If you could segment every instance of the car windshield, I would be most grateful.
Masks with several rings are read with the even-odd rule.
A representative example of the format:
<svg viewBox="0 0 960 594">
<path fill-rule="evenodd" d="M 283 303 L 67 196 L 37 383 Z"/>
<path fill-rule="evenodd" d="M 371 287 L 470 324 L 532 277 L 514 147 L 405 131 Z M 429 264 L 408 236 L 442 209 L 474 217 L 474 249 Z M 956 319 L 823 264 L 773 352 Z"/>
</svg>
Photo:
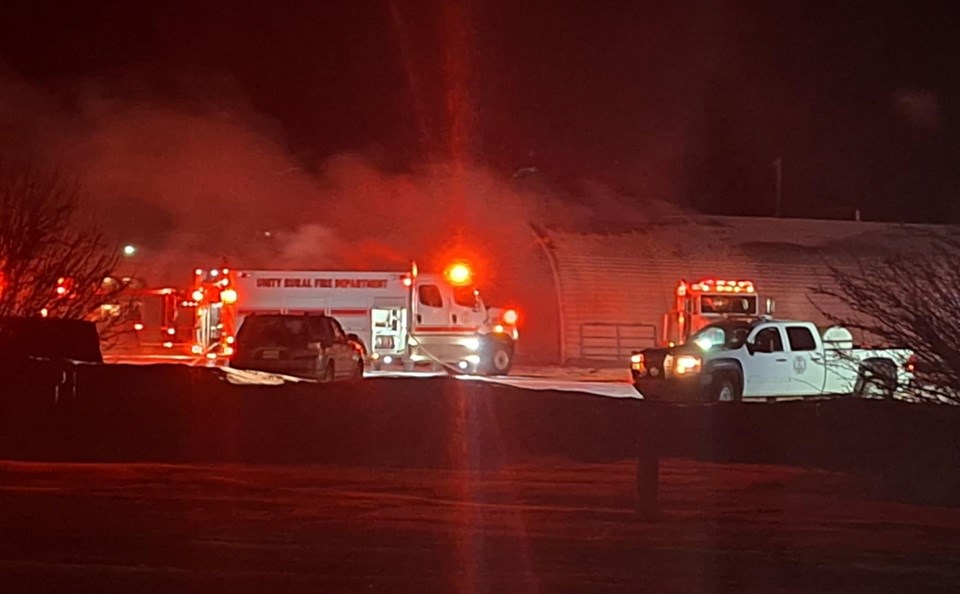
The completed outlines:
<svg viewBox="0 0 960 594">
<path fill-rule="evenodd" d="M 738 321 L 724 321 L 705 326 L 691 337 L 689 342 L 694 343 L 704 350 L 709 350 L 717 348 L 734 349 L 741 347 L 749 334 L 751 327 L 750 322 Z"/>
</svg>

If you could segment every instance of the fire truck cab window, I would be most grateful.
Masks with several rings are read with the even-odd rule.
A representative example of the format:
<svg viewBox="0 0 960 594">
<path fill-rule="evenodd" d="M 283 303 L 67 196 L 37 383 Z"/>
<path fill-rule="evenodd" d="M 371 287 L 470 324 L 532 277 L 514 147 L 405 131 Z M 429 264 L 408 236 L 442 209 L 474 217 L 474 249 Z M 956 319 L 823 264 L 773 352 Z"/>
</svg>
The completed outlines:
<svg viewBox="0 0 960 594">
<path fill-rule="evenodd" d="M 425 306 L 438 308 L 443 307 L 443 299 L 439 288 L 435 285 L 421 285 L 419 288 L 419 303 Z"/>
<path fill-rule="evenodd" d="M 780 352 L 784 350 L 781 336 L 778 328 L 773 327 L 761 330 L 756 336 L 754 340 L 757 352 L 768 353 Z"/>
<path fill-rule="evenodd" d="M 737 295 L 702 295 L 700 301 L 701 309 L 701 313 L 718 314 L 753 315 L 757 314 L 757 298 L 755 295 L 751 296 Z"/>
<path fill-rule="evenodd" d="M 812 333 L 807 327 L 788 327 L 786 330 L 791 351 L 811 351 L 816 350 L 816 343 Z"/>
<path fill-rule="evenodd" d="M 453 292 L 455 303 L 458 305 L 475 309 L 479 307 L 476 291 L 473 287 L 464 286 L 462 287 L 454 287 Z"/>
</svg>

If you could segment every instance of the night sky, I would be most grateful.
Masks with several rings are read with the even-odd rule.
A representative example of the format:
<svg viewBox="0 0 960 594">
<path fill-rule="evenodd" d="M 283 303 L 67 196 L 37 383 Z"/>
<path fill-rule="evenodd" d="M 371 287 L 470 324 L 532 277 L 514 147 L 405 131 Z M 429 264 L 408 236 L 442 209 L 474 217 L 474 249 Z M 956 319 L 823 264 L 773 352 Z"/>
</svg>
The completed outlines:
<svg viewBox="0 0 960 594">
<path fill-rule="evenodd" d="M 94 87 L 127 101 L 173 105 L 182 110 L 238 110 L 276 137 L 306 169 L 344 151 L 363 152 L 386 171 L 405 171 L 446 159 L 479 163 L 507 176 L 521 168 L 532 168 L 575 200 L 587 184 L 601 183 L 641 205 L 648 199 L 668 200 L 716 214 L 770 215 L 774 208 L 774 159 L 782 156 L 784 215 L 851 219 L 857 207 L 868 220 L 960 221 L 959 22 L 956 4 L 893 1 L 797 2 L 722 0 L 681 0 L 664 2 L 452 0 L 262 2 L 109 2 L 5 2 L 0 10 L 0 68 L 70 104 Z"/>
</svg>

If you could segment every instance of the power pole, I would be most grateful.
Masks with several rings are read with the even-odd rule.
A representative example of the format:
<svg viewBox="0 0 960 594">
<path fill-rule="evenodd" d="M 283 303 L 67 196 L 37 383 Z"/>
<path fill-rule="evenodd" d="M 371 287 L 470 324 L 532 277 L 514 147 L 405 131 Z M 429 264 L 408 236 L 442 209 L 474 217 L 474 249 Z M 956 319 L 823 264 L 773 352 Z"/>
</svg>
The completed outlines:
<svg viewBox="0 0 960 594">
<path fill-rule="evenodd" d="M 782 214 L 782 157 L 778 157 L 773 161 L 773 165 L 775 172 L 775 178 L 776 182 L 775 187 L 775 217 L 780 217 Z"/>
</svg>

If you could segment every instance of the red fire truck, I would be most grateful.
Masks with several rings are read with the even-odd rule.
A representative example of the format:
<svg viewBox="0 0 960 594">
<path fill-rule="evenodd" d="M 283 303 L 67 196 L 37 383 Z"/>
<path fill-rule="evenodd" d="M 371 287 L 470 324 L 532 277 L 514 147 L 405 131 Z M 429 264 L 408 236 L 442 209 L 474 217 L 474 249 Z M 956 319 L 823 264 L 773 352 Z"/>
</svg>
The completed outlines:
<svg viewBox="0 0 960 594">
<path fill-rule="evenodd" d="M 488 307 L 473 284 L 469 267 L 458 262 L 441 274 L 419 274 L 415 265 L 405 272 L 343 271 L 281 271 L 216 269 L 195 271 L 195 285 L 190 297 L 196 305 L 196 332 L 193 352 L 213 360 L 231 355 L 234 351 L 236 332 L 245 316 L 260 313 L 322 313 L 337 318 L 346 332 L 362 345 L 368 362 L 375 369 L 397 366 L 409 370 L 420 364 L 440 365 L 474 373 L 505 375 L 512 366 L 518 334 L 516 310 Z"/>
<path fill-rule="evenodd" d="M 689 336 L 708 324 L 724 319 L 751 319 L 773 312 L 773 301 L 768 299 L 765 303 L 763 312 L 761 312 L 760 298 L 752 281 L 746 280 L 728 280 L 704 279 L 697 282 L 691 283 L 681 280 L 675 291 L 673 308 L 665 315 L 662 329 L 661 342 L 664 346 L 672 346 L 685 343 Z"/>
</svg>

